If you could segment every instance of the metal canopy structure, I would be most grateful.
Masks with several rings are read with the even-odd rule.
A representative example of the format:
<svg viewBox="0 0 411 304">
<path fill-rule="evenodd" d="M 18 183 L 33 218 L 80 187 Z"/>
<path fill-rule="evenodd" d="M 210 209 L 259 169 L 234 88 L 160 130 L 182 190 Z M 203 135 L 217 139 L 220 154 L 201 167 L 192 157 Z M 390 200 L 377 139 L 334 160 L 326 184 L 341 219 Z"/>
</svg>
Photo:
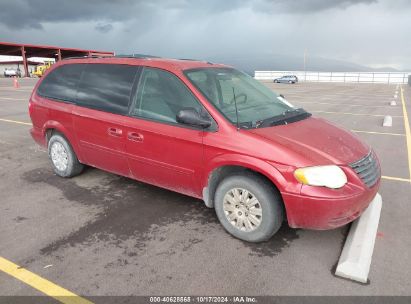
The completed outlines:
<svg viewBox="0 0 411 304">
<path fill-rule="evenodd" d="M 26 78 L 29 74 L 28 69 L 28 58 L 35 57 L 39 57 L 50 58 L 54 59 L 58 61 L 65 58 L 71 57 L 94 56 L 110 56 L 114 55 L 114 52 L 81 49 L 71 48 L 66 48 L 54 46 L 38 45 L 24 44 L 20 44 L 5 42 L 0 42 L 0 55 L 15 56 L 21 56 L 23 61 L 24 69 Z"/>
</svg>

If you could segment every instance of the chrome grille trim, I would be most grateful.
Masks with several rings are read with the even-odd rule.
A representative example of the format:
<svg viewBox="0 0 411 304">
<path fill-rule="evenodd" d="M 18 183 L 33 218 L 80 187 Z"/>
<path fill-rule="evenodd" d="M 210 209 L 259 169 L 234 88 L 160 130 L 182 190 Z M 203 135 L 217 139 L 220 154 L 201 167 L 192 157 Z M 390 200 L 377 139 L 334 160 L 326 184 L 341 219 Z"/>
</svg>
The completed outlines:
<svg viewBox="0 0 411 304">
<path fill-rule="evenodd" d="M 371 188 L 373 186 L 377 183 L 381 176 L 380 168 L 376 159 L 375 155 L 370 151 L 366 156 L 357 161 L 352 163 L 349 165 L 357 174 L 367 186 Z"/>
</svg>

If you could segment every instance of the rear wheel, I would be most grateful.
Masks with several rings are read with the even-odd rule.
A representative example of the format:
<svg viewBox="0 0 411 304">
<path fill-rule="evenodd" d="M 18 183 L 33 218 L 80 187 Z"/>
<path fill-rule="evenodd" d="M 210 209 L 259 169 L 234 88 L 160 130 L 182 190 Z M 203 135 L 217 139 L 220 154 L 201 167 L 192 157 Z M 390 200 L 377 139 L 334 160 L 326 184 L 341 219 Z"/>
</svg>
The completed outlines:
<svg viewBox="0 0 411 304">
<path fill-rule="evenodd" d="M 278 191 L 267 181 L 259 176 L 252 174 L 230 176 L 223 180 L 217 188 L 215 195 L 215 209 L 220 222 L 227 231 L 234 236 L 240 239 L 251 242 L 259 242 L 267 240 L 275 234 L 281 226 L 284 215 L 281 197 Z"/>
<path fill-rule="evenodd" d="M 58 175 L 62 177 L 72 177 L 76 175 L 80 174 L 84 166 L 80 163 L 71 146 L 65 137 L 58 133 L 53 135 L 52 135 L 48 143 L 48 153 L 54 172 Z"/>
</svg>

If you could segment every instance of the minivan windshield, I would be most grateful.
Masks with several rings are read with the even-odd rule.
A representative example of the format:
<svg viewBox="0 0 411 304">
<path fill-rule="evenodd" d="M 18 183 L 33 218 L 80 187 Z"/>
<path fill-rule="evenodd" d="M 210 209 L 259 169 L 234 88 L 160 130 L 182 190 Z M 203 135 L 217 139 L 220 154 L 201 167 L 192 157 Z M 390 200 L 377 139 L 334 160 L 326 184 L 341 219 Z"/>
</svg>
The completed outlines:
<svg viewBox="0 0 411 304">
<path fill-rule="evenodd" d="M 275 93 L 264 85 L 248 75 L 232 68 L 213 68 L 203 68 L 186 70 L 185 75 L 220 112 L 231 122 L 241 128 L 258 128 L 290 123 L 304 119 L 312 115 L 303 109 L 295 107 L 285 100 L 283 96 Z"/>
</svg>

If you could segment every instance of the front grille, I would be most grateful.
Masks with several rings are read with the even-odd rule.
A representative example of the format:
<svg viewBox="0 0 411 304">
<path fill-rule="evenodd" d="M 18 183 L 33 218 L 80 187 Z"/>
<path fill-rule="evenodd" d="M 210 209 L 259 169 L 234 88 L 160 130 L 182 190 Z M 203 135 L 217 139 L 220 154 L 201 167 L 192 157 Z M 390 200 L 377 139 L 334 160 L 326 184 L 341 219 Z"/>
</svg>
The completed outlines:
<svg viewBox="0 0 411 304">
<path fill-rule="evenodd" d="M 381 175 L 380 169 L 378 163 L 374 154 L 370 150 L 370 153 L 363 158 L 349 165 L 358 175 L 367 186 L 371 188 L 373 186 L 377 183 Z"/>
</svg>

